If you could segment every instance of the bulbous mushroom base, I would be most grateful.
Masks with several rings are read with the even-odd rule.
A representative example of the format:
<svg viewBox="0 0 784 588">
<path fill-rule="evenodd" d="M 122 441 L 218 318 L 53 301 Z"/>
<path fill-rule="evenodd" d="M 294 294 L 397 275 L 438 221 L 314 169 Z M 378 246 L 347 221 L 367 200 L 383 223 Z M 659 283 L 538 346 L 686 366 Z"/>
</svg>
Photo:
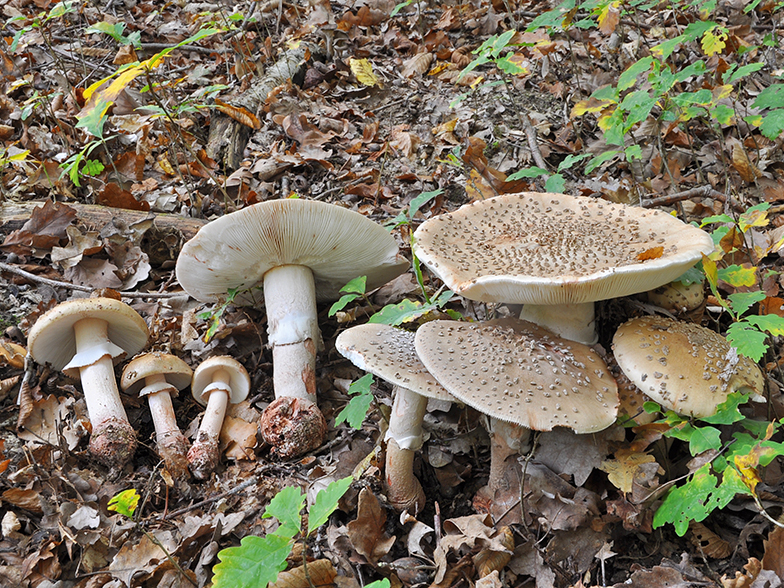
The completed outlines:
<svg viewBox="0 0 784 588">
<path fill-rule="evenodd" d="M 135 452 L 137 445 L 136 432 L 127 420 L 112 418 L 104 421 L 94 426 L 89 443 L 89 451 L 99 462 L 108 467 L 121 467 L 131 460 Z"/>
<path fill-rule="evenodd" d="M 187 457 L 190 448 L 190 444 L 185 436 L 179 431 L 172 431 L 157 436 L 157 450 L 172 478 L 178 481 L 185 481 L 189 479 L 189 463 Z"/>
<path fill-rule="evenodd" d="M 319 447 L 323 442 L 327 429 L 326 420 L 317 405 L 309 400 L 293 397 L 282 397 L 277 399 L 268 406 L 261 415 L 260 422 L 261 431 L 264 441 L 273 446 L 273 452 L 278 456 L 284 459 L 292 458 L 313 450 Z"/>
<path fill-rule="evenodd" d="M 391 505 L 398 511 L 406 510 L 415 515 L 422 511 L 426 502 L 426 497 L 420 482 L 413 473 L 414 451 L 400 448 L 394 439 L 389 439 L 387 443 L 387 451 L 385 473 L 387 488 L 387 497 Z"/>
<path fill-rule="evenodd" d="M 473 500 L 474 510 L 478 513 L 489 513 L 492 517 L 494 524 L 508 525 L 522 522 L 521 489 L 521 481 L 522 475 L 521 468 L 515 460 L 510 460 L 508 467 L 501 480 L 495 480 L 494 488 L 489 484 L 479 489 Z"/>
<path fill-rule="evenodd" d="M 198 435 L 192 446 L 187 454 L 187 460 L 191 471 L 194 477 L 200 480 L 204 480 L 208 478 L 210 474 L 217 466 L 220 460 L 219 440 L 217 436 L 212 436 L 203 431 L 199 431 Z"/>
</svg>

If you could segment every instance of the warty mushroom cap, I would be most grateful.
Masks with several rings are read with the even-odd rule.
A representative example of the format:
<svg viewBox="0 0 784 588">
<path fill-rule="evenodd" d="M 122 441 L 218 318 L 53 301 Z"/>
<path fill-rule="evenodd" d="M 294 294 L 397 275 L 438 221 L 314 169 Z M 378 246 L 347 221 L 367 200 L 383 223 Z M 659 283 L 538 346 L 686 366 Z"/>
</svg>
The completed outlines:
<svg viewBox="0 0 784 588">
<path fill-rule="evenodd" d="M 249 289 L 261 284 L 264 274 L 272 268 L 284 265 L 300 265 L 309 267 L 313 272 L 317 299 L 323 301 L 340 298 L 339 290 L 350 280 L 366 274 L 368 290 L 378 287 L 404 272 L 410 264 L 399 252 L 395 240 L 382 226 L 351 210 L 323 202 L 297 199 L 285 199 L 263 202 L 226 215 L 205 225 L 182 249 L 176 264 L 177 279 L 185 290 L 197 300 L 212 301 L 226 294 L 229 289 Z"/>
<path fill-rule="evenodd" d="M 645 316 L 626 321 L 616 332 L 613 339 L 613 352 L 620 368 L 647 396 L 664 407 L 683 415 L 698 417 L 713 416 L 719 403 L 725 402 L 729 393 L 746 390 L 754 401 L 763 402 L 764 380 L 761 370 L 751 359 L 738 355 L 726 339 L 714 331 L 695 324 L 656 316 Z"/>
<path fill-rule="evenodd" d="M 105 355 L 111 355 L 116 362 L 127 356 L 135 355 L 146 346 L 149 335 L 148 328 L 143 318 L 127 304 L 111 298 L 96 297 L 70 300 L 60 304 L 39 317 L 29 334 L 28 341 L 29 352 L 37 362 L 50 364 L 54 368 L 72 377 L 78 377 L 78 368 L 90 365 Z M 79 320 L 91 318 L 107 321 L 109 341 L 105 348 L 89 350 L 90 357 L 76 357 L 76 341 L 73 327 Z"/>
<path fill-rule="evenodd" d="M 379 377 L 392 384 L 412 391 L 428 398 L 450 401 L 456 400 L 435 379 L 426 369 L 416 353 L 414 345 L 415 334 L 389 325 L 369 323 L 352 327 L 340 333 L 336 340 L 336 349 L 357 367 Z"/>
<path fill-rule="evenodd" d="M 138 393 L 146 388 L 145 378 L 157 375 L 164 376 L 168 384 L 179 391 L 187 387 L 191 382 L 193 371 L 185 361 L 174 355 L 158 352 L 151 352 L 135 358 L 125 366 L 121 378 L 121 388 L 128 393 Z"/>
<path fill-rule="evenodd" d="M 467 298 L 479 301 L 550 305 L 584 303 L 628 295 L 653 289 L 676 278 L 714 248 L 711 237 L 705 232 L 660 211 L 631 207 L 591 198 L 548 193 L 526 192 L 499 196 L 465 205 L 456 211 L 435 217 L 423 223 L 415 232 L 414 252 L 450 289 Z"/>
<path fill-rule="evenodd" d="M 242 402 L 248 396 L 250 389 L 250 378 L 243 365 L 230 356 L 214 356 L 201 363 L 194 371 L 191 383 L 191 391 L 194 397 L 201 405 L 207 405 L 209 394 L 213 389 L 210 385 L 214 374 L 220 371 L 224 371 L 229 374 L 231 391 L 229 399 L 230 403 L 235 404 Z"/>
<path fill-rule="evenodd" d="M 512 318 L 477 323 L 437 320 L 426 323 L 418 329 L 415 338 L 416 351 L 428 371 L 455 397 L 490 417 L 540 431 L 548 431 L 557 426 L 568 427 L 579 433 L 592 433 L 606 428 L 615 422 L 619 401 L 616 384 L 605 362 L 588 346 L 561 338 L 530 322 Z"/>
</svg>

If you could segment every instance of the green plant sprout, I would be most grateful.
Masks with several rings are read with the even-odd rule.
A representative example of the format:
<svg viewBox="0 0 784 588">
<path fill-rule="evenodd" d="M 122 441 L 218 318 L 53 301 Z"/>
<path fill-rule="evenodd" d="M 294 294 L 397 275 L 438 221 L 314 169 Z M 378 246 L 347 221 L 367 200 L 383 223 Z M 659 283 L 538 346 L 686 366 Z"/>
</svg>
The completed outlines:
<svg viewBox="0 0 784 588">
<path fill-rule="evenodd" d="M 203 337 L 204 343 L 208 343 L 219 329 L 221 318 L 228 306 L 233 302 L 240 290 L 237 288 L 232 288 L 228 290 L 226 298 L 221 304 L 212 310 L 202 312 L 196 316 L 201 320 L 209 321 L 209 326 Z"/>
<path fill-rule="evenodd" d="M 286 568 L 286 560 L 290 554 L 297 536 L 305 543 L 314 531 L 327 522 L 330 515 L 337 509 L 339 501 L 351 484 L 353 476 L 331 482 L 325 489 L 318 492 L 313 505 L 308 508 L 307 527 L 303 527 L 303 519 L 301 512 L 305 505 L 305 495 L 299 487 L 289 486 L 277 493 L 266 507 L 263 518 L 276 518 L 280 524 L 277 530 L 263 537 L 247 536 L 242 539 L 240 546 L 223 549 L 217 555 L 220 562 L 214 566 L 213 588 L 263 588 L 277 581 L 278 574 Z"/>
<path fill-rule="evenodd" d="M 88 34 L 94 33 L 99 34 L 107 34 L 118 43 L 122 45 L 132 45 L 137 48 L 141 48 L 140 32 L 136 31 L 126 36 L 123 33 L 126 26 L 124 22 L 119 22 L 112 24 L 106 21 L 102 21 L 89 26 L 84 32 Z"/>
<path fill-rule="evenodd" d="M 16 51 L 23 35 L 35 29 L 40 28 L 45 24 L 54 19 L 58 19 L 69 14 L 77 12 L 75 6 L 77 0 L 64 0 L 53 5 L 49 12 L 42 12 L 37 15 L 30 24 L 18 30 L 14 35 L 9 49 L 12 53 Z M 11 23 L 20 20 L 25 20 L 25 16 L 17 16 L 8 20 L 7 23 Z M 44 40 L 49 44 L 47 39 Z"/>
<path fill-rule="evenodd" d="M 81 187 L 80 177 L 84 176 L 93 177 L 98 175 L 104 170 L 104 166 L 99 159 L 90 159 L 90 156 L 97 147 L 104 145 L 105 141 L 114 137 L 109 137 L 106 139 L 95 139 L 86 144 L 82 150 L 66 159 L 59 167 L 62 169 L 62 175 L 68 175 L 72 182 L 77 187 Z"/>
<path fill-rule="evenodd" d="M 337 415 L 335 423 L 337 425 L 345 421 L 353 428 L 359 430 L 367 414 L 374 397 L 371 391 L 371 387 L 374 381 L 372 374 L 366 374 L 365 376 L 351 383 L 347 392 L 351 397 L 349 401 L 342 411 Z"/>
<path fill-rule="evenodd" d="M 715 457 L 688 475 L 685 483 L 670 489 L 654 515 L 652 527 L 657 528 L 669 523 L 673 524 L 678 535 L 683 537 L 691 521 L 700 522 L 717 509 L 723 509 L 738 494 L 750 495 L 754 499 L 764 516 L 779 526 L 783 526 L 770 517 L 762 506 L 755 490 L 759 481 L 758 468 L 768 465 L 775 457 L 784 456 L 784 444 L 771 441 L 773 434 L 781 429 L 781 421 L 768 422 L 749 419 L 739 412 L 739 405 L 749 400 L 747 395 L 737 392 L 729 395 L 726 401 L 718 406 L 716 414 L 693 421 L 668 411 L 660 422 L 670 427 L 662 434 L 666 437 L 674 438 L 687 442 L 692 456 L 713 452 Z M 721 439 L 721 432 L 716 425 L 734 425 L 737 429 L 728 443 L 724 444 Z M 661 410 L 658 404 L 649 401 L 644 408 L 649 412 L 657 412 Z"/>
</svg>

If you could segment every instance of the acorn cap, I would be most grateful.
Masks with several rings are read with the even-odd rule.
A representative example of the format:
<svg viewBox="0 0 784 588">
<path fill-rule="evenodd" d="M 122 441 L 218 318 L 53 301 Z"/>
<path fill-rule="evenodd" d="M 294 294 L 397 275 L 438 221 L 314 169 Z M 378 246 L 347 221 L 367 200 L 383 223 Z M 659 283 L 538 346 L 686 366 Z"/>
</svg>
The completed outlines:
<svg viewBox="0 0 784 588">
<path fill-rule="evenodd" d="M 647 396 L 664 407 L 683 415 L 698 417 L 713 416 L 719 404 L 725 402 L 729 394 L 736 391 L 746 391 L 754 401 L 763 402 L 764 380 L 761 370 L 751 359 L 738 355 L 725 338 L 713 331 L 695 324 L 656 316 L 643 316 L 631 320 L 620 326 L 613 338 L 613 349 L 616 360 L 623 371 Z"/>
<path fill-rule="evenodd" d="M 471 300 L 542 305 L 576 304 L 619 297 L 653 289 L 676 278 L 714 248 L 710 235 L 663 212 L 621 205 L 597 199 L 559 194 L 526 192 L 505 195 L 478 201 L 424 222 L 415 232 L 414 253 L 453 291 Z"/>
<path fill-rule="evenodd" d="M 436 320 L 424 324 L 418 329 L 415 339 L 416 350 L 425 367 L 453 396 L 491 417 L 539 431 L 548 431 L 557 426 L 568 427 L 579 433 L 597 432 L 609 426 L 615 421 L 619 402 L 616 385 L 605 362 L 588 346 L 561 338 L 532 323 L 512 318 L 476 323 Z"/>
<path fill-rule="evenodd" d="M 264 274 L 272 268 L 284 265 L 301 265 L 309 267 L 313 272 L 317 299 L 323 301 L 340 298 L 340 289 L 357 276 L 367 275 L 367 290 L 377 288 L 407 270 L 409 263 L 399 252 L 395 240 L 383 227 L 354 211 L 323 202 L 298 199 L 284 199 L 263 202 L 226 215 L 206 225 L 183 247 L 176 264 L 177 279 L 185 290 L 197 300 L 212 301 L 224 296 L 229 289 L 245 290 L 261 285 Z"/>
<path fill-rule="evenodd" d="M 139 393 L 145 389 L 145 378 L 162 374 L 170 385 L 179 390 L 186 388 L 191 382 L 193 371 L 186 362 L 174 355 L 158 352 L 153 352 L 138 356 L 126 365 L 121 376 L 121 388 L 128 393 Z"/>
<path fill-rule="evenodd" d="M 209 394 L 214 388 L 210 387 L 215 373 L 221 371 L 228 373 L 230 377 L 230 396 L 229 401 L 233 404 L 239 403 L 247 398 L 250 388 L 250 378 L 244 366 L 230 356 L 214 356 L 201 363 L 194 371 L 191 383 L 191 391 L 195 400 L 203 405 L 207 404 Z"/>
<path fill-rule="evenodd" d="M 336 338 L 336 350 L 359 368 L 383 379 L 392 384 L 412 391 L 428 398 L 450 401 L 456 400 L 430 374 L 420 360 L 414 348 L 414 333 L 383 324 L 373 324 L 369 323 L 352 327 L 344 331 Z"/>
<path fill-rule="evenodd" d="M 28 336 L 28 349 L 33 358 L 39 363 L 48 363 L 61 372 L 76 355 L 76 343 L 73 325 L 82 319 L 94 318 L 106 321 L 108 325 L 108 336 L 112 346 L 106 350 L 116 360 L 126 356 L 132 356 L 139 352 L 146 346 L 149 335 L 148 328 L 143 318 L 127 304 L 111 298 L 98 297 L 69 300 L 60 304 L 39 317 Z"/>
</svg>

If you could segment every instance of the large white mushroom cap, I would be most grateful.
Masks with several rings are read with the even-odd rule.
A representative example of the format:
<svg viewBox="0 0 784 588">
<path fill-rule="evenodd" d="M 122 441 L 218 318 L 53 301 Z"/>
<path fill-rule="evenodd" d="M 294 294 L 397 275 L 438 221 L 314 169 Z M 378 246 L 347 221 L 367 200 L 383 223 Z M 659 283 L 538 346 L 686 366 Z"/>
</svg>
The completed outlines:
<svg viewBox="0 0 784 588">
<path fill-rule="evenodd" d="M 613 350 L 617 363 L 623 371 L 646 395 L 666 408 L 683 415 L 706 417 L 715 414 L 717 406 L 725 401 L 731 392 L 742 391 L 751 394 L 751 400 L 763 402 L 764 380 L 761 370 L 751 359 L 737 354 L 726 339 L 716 332 L 695 324 L 656 316 L 643 316 L 631 320 L 620 326 L 613 338 Z"/>
<path fill-rule="evenodd" d="M 367 288 L 372 289 L 382 285 L 406 270 L 410 264 L 399 252 L 395 240 L 383 227 L 354 211 L 335 205 L 310 200 L 284 199 L 263 202 L 226 215 L 204 226 L 197 235 L 185 244 L 177 260 L 176 273 L 178 281 L 191 296 L 202 301 L 212 301 L 226 294 L 229 289 L 249 289 L 261 284 L 265 273 L 276 266 L 299 265 L 309 267 L 313 272 L 317 299 L 322 301 L 338 299 L 340 287 L 360 275 L 367 275 Z"/>
<path fill-rule="evenodd" d="M 619 297 L 653 289 L 675 279 L 714 248 L 711 237 L 705 232 L 660 211 L 631 207 L 590 198 L 548 193 L 516 193 L 467 204 L 454 212 L 435 217 L 423 223 L 415 232 L 414 253 L 453 291 L 471 300 L 542 305 L 576 304 Z"/>
<path fill-rule="evenodd" d="M 606 428 L 615 422 L 619 403 L 616 384 L 605 362 L 588 346 L 561 338 L 530 322 L 512 318 L 477 323 L 437 320 L 421 325 L 415 336 L 416 351 L 428 371 L 455 397 L 490 417 L 540 431 L 548 431 L 558 426 L 571 428 L 578 433 L 592 433 Z"/>
</svg>

